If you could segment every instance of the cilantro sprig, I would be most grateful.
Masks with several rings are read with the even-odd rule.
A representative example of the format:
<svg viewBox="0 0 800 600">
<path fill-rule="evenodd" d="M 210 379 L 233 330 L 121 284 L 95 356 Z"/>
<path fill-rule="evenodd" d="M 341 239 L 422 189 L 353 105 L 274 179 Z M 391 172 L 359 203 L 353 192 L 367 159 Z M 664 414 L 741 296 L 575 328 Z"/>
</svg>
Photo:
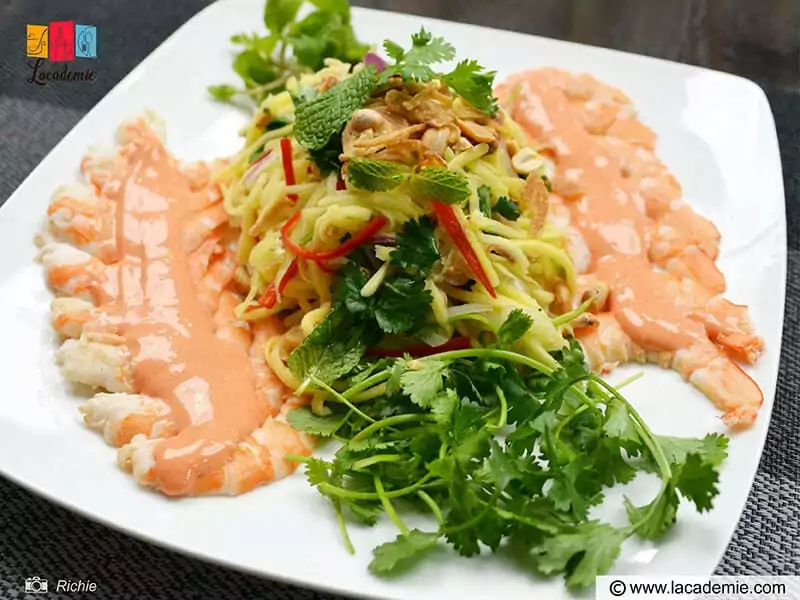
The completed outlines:
<svg viewBox="0 0 800 600">
<path fill-rule="evenodd" d="M 412 46 L 407 51 L 396 43 L 386 40 L 383 45 L 386 54 L 395 62 L 386 66 L 380 80 L 384 82 L 393 76 L 399 76 L 404 79 L 424 83 L 436 78 L 440 79 L 457 93 L 479 109 L 491 116 L 497 113 L 498 106 L 492 90 L 495 72 L 486 70 L 474 60 L 464 60 L 458 63 L 454 69 L 448 72 L 436 72 L 432 65 L 450 61 L 455 57 L 455 48 L 441 37 L 434 36 L 423 28 L 412 36 Z"/>
<path fill-rule="evenodd" d="M 280 91 L 290 76 L 321 69 L 325 58 L 334 58 L 350 63 L 360 62 L 368 50 L 368 46 L 358 41 L 352 29 L 349 3 L 345 0 L 309 0 L 315 9 L 298 22 L 297 16 L 305 0 L 267 0 L 264 10 L 264 23 L 268 31 L 265 36 L 254 33 L 239 33 L 231 37 L 231 42 L 240 48 L 233 59 L 233 69 L 245 85 L 242 89 L 229 84 L 215 85 L 208 88 L 212 97 L 221 101 L 227 101 L 239 96 L 250 96 L 258 105 L 268 94 Z"/>
<path fill-rule="evenodd" d="M 610 569 L 626 539 L 635 536 L 659 540 L 674 523 L 682 497 L 702 511 L 709 509 L 717 492 L 718 470 L 726 455 L 727 438 L 716 434 L 697 440 L 655 436 L 635 409 L 618 391 L 590 372 L 577 341 L 554 355 L 561 367 L 554 371 L 511 349 L 530 326 L 530 319 L 521 311 L 511 311 L 492 346 L 445 352 L 423 358 L 367 361 L 335 383 L 339 402 L 330 402 L 332 414 L 320 418 L 304 408 L 290 414 L 289 420 L 301 430 L 345 440 L 331 461 L 292 456 L 307 465 L 308 482 L 332 502 L 335 512 L 370 526 L 383 514 L 397 526 L 399 535 L 374 549 L 370 572 L 389 576 L 412 568 L 438 547 L 448 546 L 464 557 L 498 549 L 503 542 L 539 575 L 563 575 L 569 588 L 585 588 Z M 658 493 L 643 507 L 624 500 L 631 523 L 618 527 L 589 517 L 589 509 L 603 501 L 605 488 L 630 481 L 642 470 L 655 472 L 663 482 Z M 405 523 L 401 506 L 432 516 L 431 528 L 410 529 Z"/>
</svg>

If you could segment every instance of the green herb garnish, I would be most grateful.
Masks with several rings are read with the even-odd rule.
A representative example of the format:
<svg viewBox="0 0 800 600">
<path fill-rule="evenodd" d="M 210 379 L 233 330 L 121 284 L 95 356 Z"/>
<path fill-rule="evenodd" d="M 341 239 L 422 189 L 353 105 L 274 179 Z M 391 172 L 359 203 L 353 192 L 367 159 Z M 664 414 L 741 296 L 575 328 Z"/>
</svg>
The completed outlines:
<svg viewBox="0 0 800 600">
<path fill-rule="evenodd" d="M 399 186 L 406 178 L 406 170 L 399 163 L 371 159 L 353 158 L 348 161 L 347 172 L 348 182 L 357 188 L 374 192 L 391 190 Z"/>
<path fill-rule="evenodd" d="M 493 217 L 492 216 L 491 191 L 489 186 L 485 185 L 480 185 L 477 190 L 480 212 L 489 218 Z"/>
<path fill-rule="evenodd" d="M 493 208 L 493 212 L 508 220 L 514 221 L 518 219 L 521 215 L 520 207 L 516 201 L 512 200 L 506 196 L 500 196 L 495 204 Z"/>
<path fill-rule="evenodd" d="M 304 0 L 267 0 L 264 11 L 264 20 L 268 33 L 264 35 L 239 33 L 231 37 L 231 42 L 241 48 L 233 59 L 233 69 L 245 84 L 243 89 L 228 84 L 209 86 L 209 92 L 216 100 L 227 101 L 239 95 L 250 96 L 258 105 L 268 94 L 281 91 L 289 77 L 322 69 L 324 58 L 334 58 L 350 63 L 360 62 L 369 47 L 356 39 L 351 24 L 349 3 L 345 0 L 309 0 L 317 8 L 298 22 L 296 18 Z"/>
<path fill-rule="evenodd" d="M 437 201 L 444 204 L 459 204 L 468 199 L 471 193 L 468 180 L 463 174 L 440 167 L 425 166 L 411 176 L 410 182 L 412 193 L 421 198 Z"/>
<path fill-rule="evenodd" d="M 310 101 L 301 104 L 296 108 L 294 133 L 298 142 L 310 150 L 318 150 L 326 146 L 333 136 L 339 133 L 350 118 L 353 112 L 362 106 L 375 87 L 375 69 L 369 66 L 352 76 L 338 83 L 324 93 Z"/>
<path fill-rule="evenodd" d="M 412 35 L 412 47 L 406 51 L 399 45 L 388 40 L 384 42 L 384 49 L 389 57 L 394 60 L 394 64 L 388 65 L 381 75 L 381 81 L 385 83 L 391 76 L 399 76 L 404 79 L 425 83 L 437 77 L 477 108 L 492 116 L 497 113 L 498 107 L 492 89 L 495 72 L 487 71 L 474 60 L 461 61 L 453 70 L 447 73 L 436 72 L 432 66 L 455 58 L 455 48 L 441 37 L 434 37 L 422 27 L 419 33 Z"/>
<path fill-rule="evenodd" d="M 430 217 L 425 216 L 417 220 L 410 220 L 405 223 L 402 230 L 398 235 L 396 240 L 397 248 L 390 253 L 391 262 L 408 272 L 427 277 L 439 257 L 439 249 L 434 235 L 435 225 Z"/>
<path fill-rule="evenodd" d="M 499 329 L 496 346 L 444 352 L 424 358 L 383 360 L 336 384 L 338 402 L 329 402 L 333 414 L 318 419 L 304 412 L 291 422 L 311 432 L 335 433 L 345 441 L 331 461 L 291 457 L 307 464 L 308 481 L 341 512 L 371 526 L 382 512 L 398 527 L 399 536 L 375 548 L 370 570 L 377 575 L 391 575 L 410 569 L 438 546 L 448 545 L 464 557 L 495 550 L 505 541 L 512 552 L 541 575 L 563 574 L 569 588 L 587 587 L 610 568 L 626 539 L 634 535 L 658 540 L 673 525 L 681 497 L 691 502 L 700 510 L 707 510 L 717 493 L 718 468 L 726 456 L 727 438 L 713 434 L 701 439 L 656 437 L 618 391 L 589 371 L 579 344 L 574 341 L 552 357 L 560 366 L 554 370 L 510 349 L 532 324 L 523 311 L 513 311 Z M 603 501 L 605 488 L 630 481 L 641 470 L 656 472 L 662 483 L 659 493 L 643 507 L 624 500 L 631 524 L 616 526 L 589 518 L 589 509 Z M 432 528 L 411 529 L 403 522 L 400 500 L 404 509 L 431 514 Z"/>
</svg>

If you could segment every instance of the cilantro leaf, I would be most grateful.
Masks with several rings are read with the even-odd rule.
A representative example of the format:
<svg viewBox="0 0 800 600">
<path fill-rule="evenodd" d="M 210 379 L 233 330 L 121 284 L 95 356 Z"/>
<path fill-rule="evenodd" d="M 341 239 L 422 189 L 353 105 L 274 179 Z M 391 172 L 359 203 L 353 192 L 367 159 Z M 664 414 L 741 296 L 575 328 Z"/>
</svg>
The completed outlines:
<svg viewBox="0 0 800 600">
<path fill-rule="evenodd" d="M 410 273 L 426 277 L 430 274 L 432 268 L 439 258 L 439 251 L 434 234 L 435 228 L 434 223 L 430 217 L 425 216 L 417 220 L 410 220 L 405 222 L 402 230 L 396 238 L 397 248 L 391 252 L 390 256 L 392 263 Z"/>
<path fill-rule="evenodd" d="M 486 185 L 482 185 L 478 187 L 477 191 L 479 202 L 479 206 L 480 210 L 486 217 L 491 218 L 492 216 L 491 193 L 490 187 Z"/>
<path fill-rule="evenodd" d="M 303 3 L 303 0 L 267 0 L 264 10 L 264 22 L 268 29 L 274 34 L 281 34 L 284 28 L 295 19 L 300 7 Z"/>
<path fill-rule="evenodd" d="M 508 220 L 515 221 L 521 216 L 521 212 L 518 203 L 505 196 L 498 197 L 498 199 L 493 208 L 493 212 Z"/>
<path fill-rule="evenodd" d="M 435 397 L 431 402 L 431 410 L 438 424 L 447 424 L 451 422 L 459 400 L 457 392 L 452 389 L 446 389 Z"/>
<path fill-rule="evenodd" d="M 384 48 L 390 58 L 395 61 L 395 65 L 388 65 L 382 74 L 382 82 L 394 75 L 399 75 L 405 80 L 424 82 L 431 80 L 436 74 L 430 65 L 451 60 L 455 57 L 455 48 L 441 37 L 434 37 L 423 28 L 417 33 L 412 35 L 412 47 L 407 51 L 397 44 L 388 40 L 384 42 Z"/>
<path fill-rule="evenodd" d="M 405 180 L 405 169 L 399 164 L 394 162 L 362 158 L 351 158 L 347 164 L 347 179 L 354 187 L 373 192 L 386 191 L 396 188 Z"/>
<path fill-rule="evenodd" d="M 295 137 L 300 144 L 312 150 L 318 150 L 324 147 L 329 141 L 346 123 L 354 111 L 361 107 L 375 87 L 374 67 L 368 66 L 356 74 L 344 80 L 313 100 L 300 105 L 296 110 L 295 127 Z"/>
<path fill-rule="evenodd" d="M 675 471 L 673 479 L 678 490 L 684 497 L 694 503 L 699 512 L 711 510 L 714 497 L 718 494 L 717 484 L 719 476 L 717 470 L 713 464 L 706 462 L 697 454 L 689 454 L 682 465 L 672 467 Z"/>
<path fill-rule="evenodd" d="M 468 199 L 471 193 L 468 181 L 465 175 L 440 167 L 425 166 L 421 168 L 418 172 L 412 175 L 410 182 L 412 192 L 419 197 L 437 201 L 446 204 L 456 204 L 461 203 Z"/>
<path fill-rule="evenodd" d="M 365 351 L 361 328 L 343 311 L 334 309 L 326 317 L 289 356 L 287 362 L 292 373 L 300 379 L 305 380 L 312 376 L 326 383 L 330 383 L 352 370 L 360 361 Z"/>
<path fill-rule="evenodd" d="M 387 575 L 409 566 L 435 547 L 440 534 L 423 532 L 417 529 L 413 529 L 406 534 L 398 535 L 393 541 L 382 544 L 373 550 L 373 559 L 368 566 L 371 573 L 378 575 Z"/>
<path fill-rule="evenodd" d="M 621 550 L 621 545 L 626 536 L 624 530 L 616 529 L 609 525 L 596 521 L 588 521 L 562 533 L 546 538 L 531 549 L 537 568 L 544 574 L 563 572 L 567 574 L 567 587 L 574 588 L 588 587 L 595 583 L 596 577 L 608 571 Z"/>
<path fill-rule="evenodd" d="M 362 523 L 368 526 L 372 526 L 376 524 L 383 511 L 382 505 L 375 503 L 358 502 L 350 500 L 346 505 L 353 515 Z"/>
<path fill-rule="evenodd" d="M 377 294 L 375 317 L 379 326 L 384 332 L 397 334 L 410 333 L 418 330 L 430 312 L 430 307 L 432 300 L 432 295 L 425 287 L 424 281 L 405 275 L 400 275 L 386 279 Z"/>
<path fill-rule="evenodd" d="M 424 408 L 430 408 L 436 400 L 439 393 L 442 389 L 444 377 L 447 373 L 447 364 L 442 361 L 432 359 L 423 361 L 415 361 L 416 368 L 409 368 L 401 375 L 400 382 L 403 393 L 409 396 L 414 403 Z"/>
<path fill-rule="evenodd" d="M 654 500 L 647 504 L 639 507 L 635 506 L 626 496 L 623 500 L 631 524 L 636 526 L 636 533 L 646 539 L 656 541 L 663 537 L 670 527 L 675 523 L 679 501 L 673 485 L 668 484 L 663 492 L 658 495 Z"/>
<path fill-rule="evenodd" d="M 502 346 L 509 346 L 523 337 L 533 324 L 533 319 L 521 309 L 513 309 L 510 313 L 498 331 L 498 338 Z"/>
<path fill-rule="evenodd" d="M 337 431 L 344 421 L 344 417 L 335 415 L 325 416 L 320 416 L 315 414 L 305 406 L 291 410 L 287 415 L 287 420 L 294 429 L 313 435 L 324 437 L 329 437 Z"/>
<path fill-rule="evenodd" d="M 640 437 L 625 405 L 616 398 L 611 398 L 607 404 L 603 426 L 604 433 L 609 437 L 619 441 L 620 445 L 630 452 L 637 453 L 641 445 Z"/>
<path fill-rule="evenodd" d="M 705 462 L 713 466 L 718 466 L 726 459 L 729 440 L 726 436 L 718 434 L 709 434 L 702 438 L 683 438 L 663 436 L 655 436 L 656 440 L 664 452 L 668 462 L 673 465 L 684 463 L 689 454 L 696 454 Z"/>
<path fill-rule="evenodd" d="M 487 72 L 474 60 L 465 60 L 458 63 L 454 70 L 444 76 L 443 79 L 453 90 L 478 109 L 492 116 L 497 113 L 498 105 L 493 93 L 493 83 L 495 75 L 494 71 Z"/>
<path fill-rule="evenodd" d="M 305 471 L 306 477 L 310 485 L 317 486 L 330 480 L 330 474 L 329 470 L 331 466 L 330 463 L 318 458 L 310 457 L 305 464 Z"/>
</svg>

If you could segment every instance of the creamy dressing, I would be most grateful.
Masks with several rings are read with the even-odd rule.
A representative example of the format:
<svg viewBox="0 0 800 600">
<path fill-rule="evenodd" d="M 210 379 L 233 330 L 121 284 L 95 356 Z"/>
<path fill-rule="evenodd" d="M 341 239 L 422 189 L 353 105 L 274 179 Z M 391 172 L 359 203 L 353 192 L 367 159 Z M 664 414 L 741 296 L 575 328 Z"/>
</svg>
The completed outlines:
<svg viewBox="0 0 800 600">
<path fill-rule="evenodd" d="M 648 350 L 674 351 L 689 345 L 694 338 L 705 335 L 704 326 L 687 316 L 677 307 L 648 258 L 650 220 L 644 212 L 644 203 L 629 175 L 628 167 L 616 156 L 607 151 L 608 143 L 602 143 L 585 128 L 586 116 L 573 106 L 565 92 L 561 72 L 543 69 L 524 73 L 524 82 L 516 98 L 513 113 L 527 114 L 526 124 L 540 141 L 554 154 L 557 169 L 553 182 L 556 193 L 566 199 L 572 215 L 572 222 L 584 238 L 591 255 L 588 269 L 610 285 L 609 305 L 611 311 L 625 332 L 635 343 Z M 635 118 L 619 117 L 609 128 L 606 135 L 620 137 L 644 147 L 652 147 L 656 136 Z M 674 215 L 675 226 L 680 228 L 682 215 Z"/>
<path fill-rule="evenodd" d="M 262 424 L 269 414 L 269 406 L 257 397 L 246 345 L 215 335 L 214 314 L 198 293 L 190 249 L 186 243 L 185 228 L 200 211 L 209 205 L 208 194 L 192 190 L 191 182 L 152 132 L 142 127 L 132 130 L 133 140 L 120 152 L 124 159 L 102 191 L 116 208 L 112 236 L 115 242 L 116 261 L 108 267 L 101 310 L 106 317 L 98 332 L 119 336 L 132 355 L 132 380 L 137 393 L 163 399 L 170 407 L 170 418 L 177 423 L 178 434 L 157 443 L 152 472 L 154 483 L 170 496 L 188 493 L 199 476 L 219 470 L 228 460 L 237 443 Z"/>
</svg>

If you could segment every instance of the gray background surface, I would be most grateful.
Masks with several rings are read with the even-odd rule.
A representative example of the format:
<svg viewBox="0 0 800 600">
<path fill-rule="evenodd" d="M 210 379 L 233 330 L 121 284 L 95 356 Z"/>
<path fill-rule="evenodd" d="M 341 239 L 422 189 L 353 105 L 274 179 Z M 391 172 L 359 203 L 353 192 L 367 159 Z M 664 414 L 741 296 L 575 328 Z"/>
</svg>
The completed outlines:
<svg viewBox="0 0 800 600">
<path fill-rule="evenodd" d="M 797 402 L 800 385 L 800 95 L 800 0 L 463 0 L 359 0 L 355 4 L 468 22 L 616 48 L 734 72 L 756 80 L 766 90 L 775 116 L 783 162 L 789 235 L 789 275 L 782 358 L 776 402 L 766 447 L 750 498 L 718 573 L 800 575 L 800 409 Z M 4 201 L 38 163 L 87 111 L 176 28 L 208 3 L 203 0 L 58 0 L 1 0 L 0 5 L 0 201 Z M 33 495 L 0 477 L 0 598 L 23 598 L 23 578 L 33 575 L 70 579 L 92 579 L 99 587 L 94 594 L 48 595 L 53 598 L 221 598 L 319 599 L 331 597 L 213 566 L 149 545 L 75 515 Z M 62 19 L 98 25 L 101 56 L 96 62 L 97 79 L 91 83 L 38 86 L 25 82 L 29 75 L 24 56 L 25 24 L 47 22 Z M 186 68 L 203 68 L 188 59 Z"/>
</svg>

